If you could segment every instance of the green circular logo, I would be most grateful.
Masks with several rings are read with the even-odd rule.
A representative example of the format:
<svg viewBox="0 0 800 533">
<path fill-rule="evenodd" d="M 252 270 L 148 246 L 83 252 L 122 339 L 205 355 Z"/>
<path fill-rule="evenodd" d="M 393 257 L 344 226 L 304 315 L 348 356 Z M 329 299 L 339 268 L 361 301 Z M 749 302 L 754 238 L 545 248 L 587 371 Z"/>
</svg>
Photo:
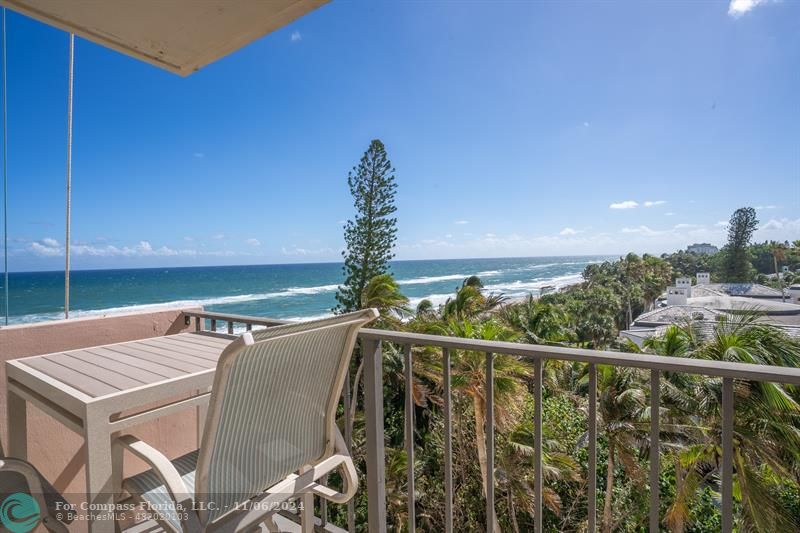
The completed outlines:
<svg viewBox="0 0 800 533">
<path fill-rule="evenodd" d="M 27 533 L 36 527 L 40 519 L 40 509 L 36 500 L 30 495 L 23 493 L 14 493 L 7 497 L 0 505 L 0 520 L 5 527 L 12 533 Z"/>
</svg>

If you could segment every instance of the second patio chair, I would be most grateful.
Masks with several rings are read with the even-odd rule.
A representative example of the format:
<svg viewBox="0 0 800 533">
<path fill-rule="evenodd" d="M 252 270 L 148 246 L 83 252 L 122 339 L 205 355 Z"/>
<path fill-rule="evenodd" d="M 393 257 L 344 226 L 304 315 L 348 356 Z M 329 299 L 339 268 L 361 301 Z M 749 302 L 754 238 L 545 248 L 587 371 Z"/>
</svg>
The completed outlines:
<svg viewBox="0 0 800 533">
<path fill-rule="evenodd" d="M 158 523 L 169 532 L 249 532 L 263 524 L 275 530 L 274 515 L 287 501 L 300 495 L 306 509 L 302 512 L 304 531 L 310 531 L 313 514 L 313 494 L 339 504 L 348 501 L 357 491 L 357 473 L 335 422 L 336 410 L 359 329 L 377 317 L 377 310 L 366 310 L 315 321 L 296 323 L 245 333 L 225 349 L 218 362 L 200 449 L 171 461 L 152 447 L 130 435 L 121 436 L 115 442 L 115 462 L 120 468 L 124 449 L 150 464 L 150 470 L 124 480 L 123 487 L 136 500 L 154 510 Z M 344 482 L 344 489 L 340 492 L 318 482 L 322 477 L 338 469 Z"/>
</svg>

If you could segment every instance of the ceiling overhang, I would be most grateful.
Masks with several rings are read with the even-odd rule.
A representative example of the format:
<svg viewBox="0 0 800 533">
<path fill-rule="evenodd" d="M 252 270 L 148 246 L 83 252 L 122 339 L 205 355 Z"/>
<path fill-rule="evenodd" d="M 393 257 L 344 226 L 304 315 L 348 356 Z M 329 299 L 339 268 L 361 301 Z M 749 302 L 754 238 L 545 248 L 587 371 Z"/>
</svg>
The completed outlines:
<svg viewBox="0 0 800 533">
<path fill-rule="evenodd" d="M 186 76 L 261 37 L 283 27 L 327 2 L 328 0 L 63 0 L 0 0 L 2 5 L 37 20 L 180 75 Z"/>
</svg>

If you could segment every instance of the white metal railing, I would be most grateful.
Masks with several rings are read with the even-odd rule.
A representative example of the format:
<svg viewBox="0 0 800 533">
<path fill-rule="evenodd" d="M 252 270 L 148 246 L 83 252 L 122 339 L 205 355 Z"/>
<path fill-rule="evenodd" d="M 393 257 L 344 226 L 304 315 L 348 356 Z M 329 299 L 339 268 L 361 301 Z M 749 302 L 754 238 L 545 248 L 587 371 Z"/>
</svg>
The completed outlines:
<svg viewBox="0 0 800 533">
<path fill-rule="evenodd" d="M 383 397 L 382 343 L 387 342 L 401 346 L 404 357 L 406 387 L 405 394 L 406 452 L 408 456 L 408 530 L 414 532 L 416 523 L 414 495 L 413 448 L 413 404 L 412 389 L 413 347 L 437 347 L 442 349 L 444 401 L 445 524 L 447 533 L 453 532 L 452 434 L 451 419 L 450 355 L 454 349 L 486 353 L 486 419 L 487 479 L 494 480 L 494 382 L 493 361 L 496 354 L 512 355 L 534 362 L 534 516 L 536 532 L 542 531 L 542 368 L 546 360 L 581 362 L 588 365 L 588 531 L 596 531 L 597 405 L 597 364 L 650 370 L 650 413 L 660 413 L 660 379 L 662 371 L 722 378 L 722 417 L 721 512 L 723 533 L 730 533 L 733 529 L 733 468 L 734 380 L 781 383 L 800 386 L 800 369 L 697 359 L 480 340 L 403 332 L 363 329 L 360 335 L 364 365 L 364 411 L 366 431 L 366 467 L 369 532 L 386 532 L 386 510 Z M 649 527 L 651 532 L 659 532 L 660 416 L 651 416 L 650 427 L 649 484 L 650 494 Z M 250 329 L 255 325 L 271 327 L 287 321 L 213 313 L 186 313 L 188 325 L 191 317 L 196 317 L 196 329 L 205 329 L 200 320 L 211 320 L 211 330 L 216 330 L 217 321 L 227 322 L 229 334 L 234 331 L 234 324 L 241 323 Z M 487 485 L 487 532 L 493 533 L 494 482 Z M 345 416 L 352 417 L 349 400 L 345 405 Z M 352 506 L 349 515 L 352 531 Z"/>
</svg>

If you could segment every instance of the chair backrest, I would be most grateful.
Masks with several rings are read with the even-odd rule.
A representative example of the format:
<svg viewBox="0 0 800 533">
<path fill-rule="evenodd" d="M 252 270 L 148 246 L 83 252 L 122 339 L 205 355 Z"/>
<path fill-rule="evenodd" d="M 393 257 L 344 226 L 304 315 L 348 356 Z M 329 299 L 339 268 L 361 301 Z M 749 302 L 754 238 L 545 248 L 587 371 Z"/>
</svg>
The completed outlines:
<svg viewBox="0 0 800 533">
<path fill-rule="evenodd" d="M 200 520 L 207 524 L 267 489 L 303 466 L 316 463 L 333 453 L 336 409 L 359 329 L 379 315 L 373 308 L 361 311 L 313 321 L 294 323 L 246 333 L 225 349 L 218 363 L 198 460 L 195 491 L 197 501 L 213 503 L 213 510 L 200 506 Z"/>
</svg>

